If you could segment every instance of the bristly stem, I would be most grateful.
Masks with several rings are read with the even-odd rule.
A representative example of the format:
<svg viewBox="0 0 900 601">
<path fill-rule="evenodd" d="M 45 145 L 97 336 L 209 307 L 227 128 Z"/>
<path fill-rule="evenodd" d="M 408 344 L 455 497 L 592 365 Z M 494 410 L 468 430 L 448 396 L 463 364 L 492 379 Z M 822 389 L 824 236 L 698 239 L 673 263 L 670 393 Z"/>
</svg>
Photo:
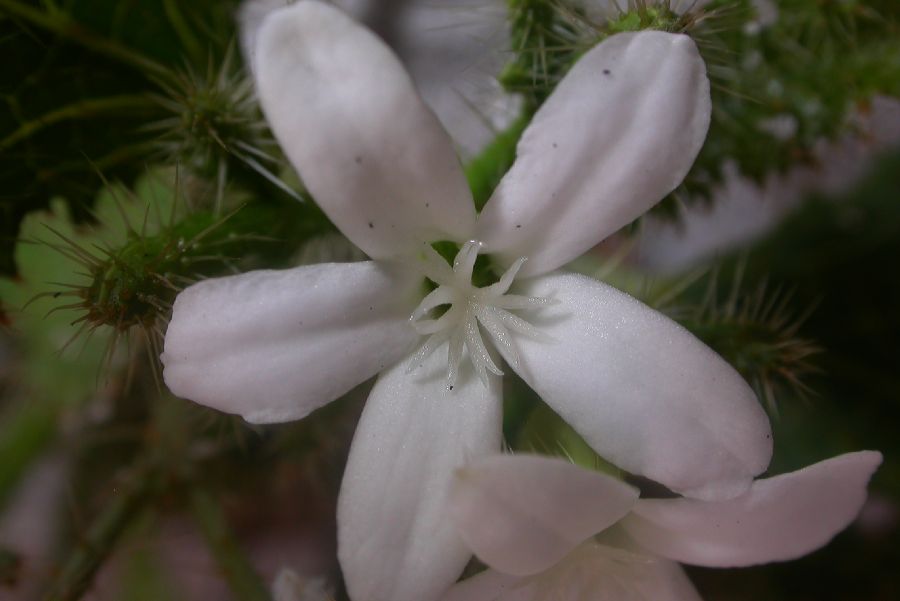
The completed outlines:
<svg viewBox="0 0 900 601">
<path fill-rule="evenodd" d="M 110 97 L 81 100 L 53 110 L 22 124 L 14 131 L 0 140 L 0 150 L 5 150 L 24 139 L 47 127 L 63 121 L 90 117 L 106 113 L 121 113 L 125 112 L 150 111 L 156 108 L 150 99 L 142 95 L 119 95 Z"/>
<path fill-rule="evenodd" d="M 141 464 L 117 490 L 115 496 L 94 520 L 87 531 L 63 566 L 54 584 L 44 597 L 44 601 L 77 601 L 87 591 L 99 569 L 112 552 L 120 538 L 137 519 L 155 496 L 159 481 L 155 462 L 147 462 Z"/>
<path fill-rule="evenodd" d="M 163 4 L 163 8 L 168 19 L 187 54 L 198 66 L 202 61 L 205 54 L 202 45 L 194 34 L 181 11 L 179 7 L 179 3 L 173 0 L 164 0 Z"/>
<path fill-rule="evenodd" d="M 239 601 L 271 601 L 271 597 L 265 585 L 242 552 L 228 526 L 226 518 L 220 506 L 206 490 L 195 488 L 190 492 L 190 506 L 194 517 L 201 530 L 211 552 L 218 564 L 222 575 L 228 583 L 232 592 Z"/>
</svg>

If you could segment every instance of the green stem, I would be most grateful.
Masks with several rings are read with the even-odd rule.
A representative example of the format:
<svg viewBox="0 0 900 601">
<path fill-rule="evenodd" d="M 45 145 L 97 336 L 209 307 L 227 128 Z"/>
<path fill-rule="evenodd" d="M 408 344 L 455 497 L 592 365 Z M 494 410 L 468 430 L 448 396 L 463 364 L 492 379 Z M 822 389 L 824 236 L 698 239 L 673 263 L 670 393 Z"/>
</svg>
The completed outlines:
<svg viewBox="0 0 900 601">
<path fill-rule="evenodd" d="M 0 12 L 5 13 L 26 21 L 32 25 L 36 26 L 77 43 L 95 52 L 150 73 L 155 76 L 169 78 L 169 72 L 163 65 L 111 40 L 99 36 L 81 26 L 64 13 L 43 11 L 23 4 L 15 0 L 0 0 Z"/>
<path fill-rule="evenodd" d="M 120 111 L 124 112 L 144 109 L 152 107 L 153 103 L 146 97 L 138 95 L 121 95 L 112 97 L 82 100 L 54 110 L 24 123 L 11 134 L 0 140 L 0 151 L 5 150 L 24 139 L 47 127 L 66 120 L 86 118 L 113 111 Z"/>
<path fill-rule="evenodd" d="M 155 471 L 147 465 L 133 473 L 124 486 L 119 488 L 116 495 L 94 520 L 83 538 L 78 544 L 64 565 L 57 580 L 45 596 L 43 601 L 78 601 L 89 587 L 97 571 L 108 557 L 123 534 L 141 513 L 153 497 L 158 480 Z"/>
<path fill-rule="evenodd" d="M 238 601 L 271 601 L 271 597 L 265 585 L 242 552 L 228 526 L 226 518 L 217 502 L 204 490 L 196 488 L 190 493 L 190 503 L 193 514 L 223 575 Z"/>
</svg>

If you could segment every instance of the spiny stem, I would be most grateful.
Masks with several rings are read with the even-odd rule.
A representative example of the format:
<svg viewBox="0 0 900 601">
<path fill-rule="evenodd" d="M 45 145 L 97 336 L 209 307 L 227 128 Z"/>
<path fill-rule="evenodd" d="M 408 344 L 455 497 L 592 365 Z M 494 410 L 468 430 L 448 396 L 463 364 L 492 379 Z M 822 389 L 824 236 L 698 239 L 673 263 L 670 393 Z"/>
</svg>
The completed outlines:
<svg viewBox="0 0 900 601">
<path fill-rule="evenodd" d="M 218 563 L 222 575 L 226 580 L 238 601 L 271 601 L 271 597 L 264 583 L 243 554 L 227 524 L 226 518 L 219 505 L 206 490 L 196 488 L 190 492 L 190 506 L 195 519 L 202 531 L 211 552 Z"/>
<path fill-rule="evenodd" d="M 106 98 L 101 98 L 82 100 L 51 111 L 37 118 L 25 122 L 9 135 L 0 140 L 0 151 L 5 150 L 22 140 L 47 127 L 63 121 L 90 117 L 115 111 L 122 112 L 154 108 L 153 103 L 146 97 L 138 95 L 120 95 Z"/>
<path fill-rule="evenodd" d="M 179 3 L 172 0 L 164 0 L 163 7 L 166 15 L 187 54 L 195 63 L 199 64 L 204 55 L 201 43 L 197 39 L 184 17 L 179 7 Z"/>
<path fill-rule="evenodd" d="M 116 495 L 94 520 L 83 539 L 79 543 L 65 563 L 56 582 L 45 596 L 43 601 L 78 601 L 90 586 L 96 573 L 112 552 L 120 538 L 154 497 L 158 482 L 158 475 L 155 462 L 147 462 L 130 475 L 126 483 L 118 489 Z"/>
</svg>

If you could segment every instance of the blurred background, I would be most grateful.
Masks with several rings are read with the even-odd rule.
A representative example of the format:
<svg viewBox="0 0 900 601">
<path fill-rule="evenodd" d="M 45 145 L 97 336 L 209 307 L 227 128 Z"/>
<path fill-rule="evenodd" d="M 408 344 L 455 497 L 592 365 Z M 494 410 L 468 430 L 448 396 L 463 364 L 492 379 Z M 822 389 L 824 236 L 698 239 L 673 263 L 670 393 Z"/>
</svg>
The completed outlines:
<svg viewBox="0 0 900 601">
<path fill-rule="evenodd" d="M 268 586 L 281 568 L 291 568 L 314 590 L 345 599 L 335 555 L 334 509 L 346 452 L 370 382 L 299 422 L 261 428 L 170 396 L 161 380 L 157 357 L 176 291 L 201 278 L 255 269 L 362 257 L 323 217 L 281 155 L 254 101 L 252 77 L 255 28 L 285 0 L 179 2 L 172 0 L 0 0 L 0 486 L 0 600 L 253 600 L 269 598 Z M 514 157 L 515 142 L 527 121 L 580 54 L 613 32 L 650 28 L 685 32 L 698 42 L 713 84 L 714 119 L 704 149 L 684 184 L 647 215 L 571 267 L 609 281 L 676 319 L 723 355 L 752 383 L 773 421 L 777 449 L 769 474 L 783 473 L 846 451 L 877 448 L 885 456 L 860 519 L 825 548 L 796 562 L 738 570 L 689 569 L 705 600 L 892 600 L 900 598 L 900 4 L 893 0 L 584 0 L 343 0 L 336 3 L 372 28 L 394 48 L 456 143 L 477 201 L 483 202 Z M 599 459 L 522 383 L 511 381 L 505 391 L 505 438 L 512 449 L 564 454 L 593 466 Z"/>
</svg>

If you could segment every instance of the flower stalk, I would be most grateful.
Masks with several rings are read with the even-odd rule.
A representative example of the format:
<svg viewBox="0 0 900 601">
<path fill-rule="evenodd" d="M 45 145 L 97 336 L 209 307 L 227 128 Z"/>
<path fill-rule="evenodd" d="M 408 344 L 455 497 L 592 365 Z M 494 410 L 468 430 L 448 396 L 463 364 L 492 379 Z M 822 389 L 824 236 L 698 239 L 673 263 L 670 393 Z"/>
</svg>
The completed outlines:
<svg viewBox="0 0 900 601">
<path fill-rule="evenodd" d="M 161 465 L 155 461 L 145 459 L 135 464 L 136 468 L 130 473 L 121 486 L 115 489 L 115 495 L 96 517 L 61 568 L 59 575 L 45 595 L 42 601 L 77 601 L 89 588 L 95 575 L 111 554 L 122 537 L 148 507 L 152 507 L 162 481 Z"/>
</svg>

